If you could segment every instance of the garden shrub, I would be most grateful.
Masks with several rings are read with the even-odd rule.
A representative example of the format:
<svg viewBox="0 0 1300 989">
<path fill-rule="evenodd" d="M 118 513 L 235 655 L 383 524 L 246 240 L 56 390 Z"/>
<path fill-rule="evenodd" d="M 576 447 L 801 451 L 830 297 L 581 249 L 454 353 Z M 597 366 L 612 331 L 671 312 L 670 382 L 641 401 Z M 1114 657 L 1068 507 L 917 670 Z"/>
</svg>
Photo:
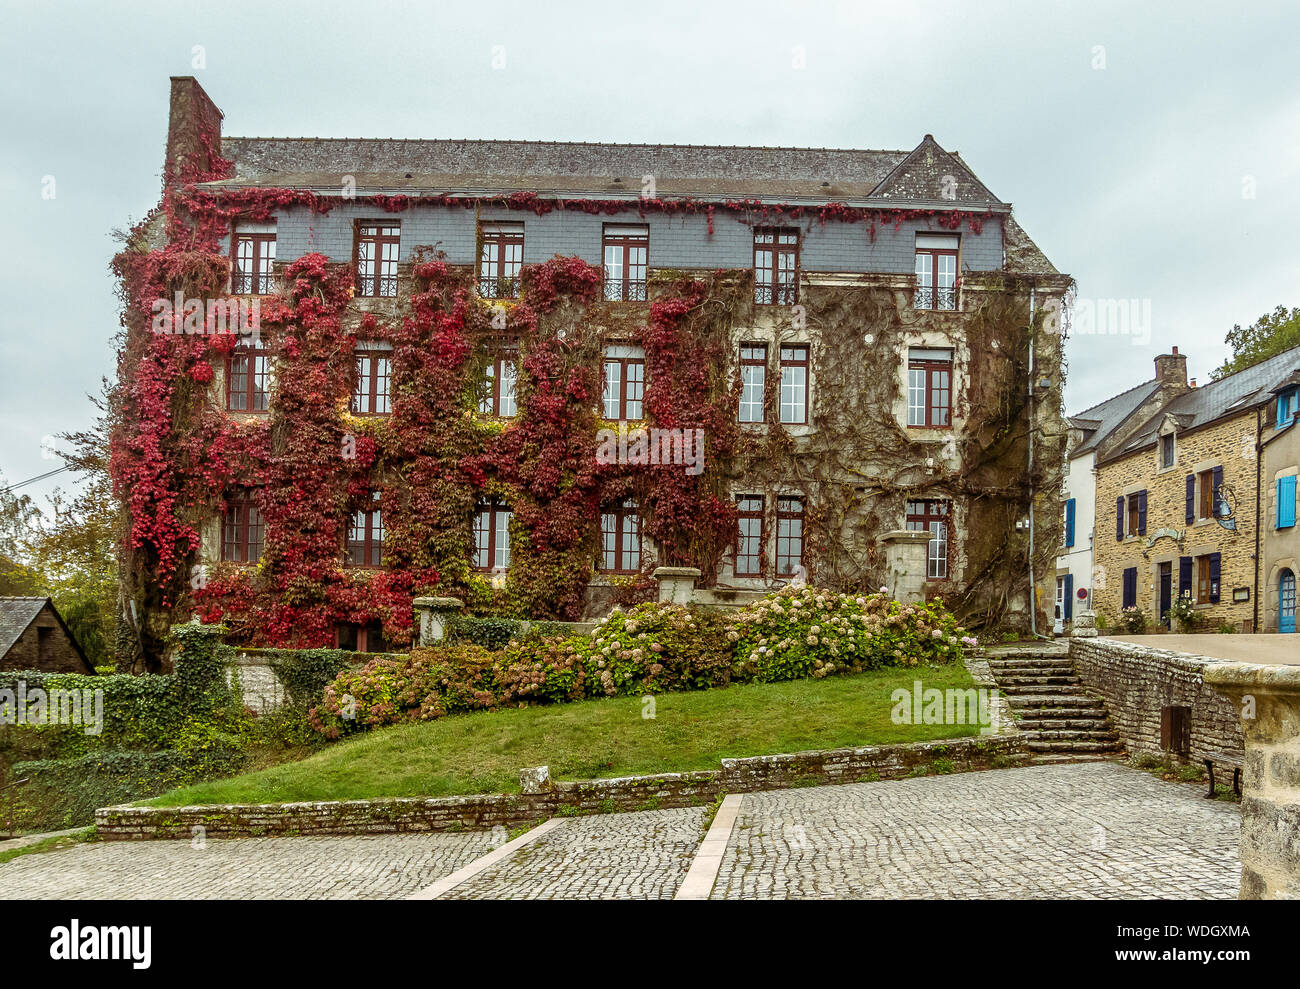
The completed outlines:
<svg viewBox="0 0 1300 989">
<path fill-rule="evenodd" d="M 548 621 L 533 621 L 497 616 L 488 617 L 461 615 L 452 620 L 449 630 L 449 640 L 460 641 L 494 650 L 504 649 L 513 640 L 538 639 L 564 635 L 564 623 Z"/>
<path fill-rule="evenodd" d="M 238 773 L 245 765 L 246 755 L 230 739 L 192 737 L 184 748 L 150 752 L 105 750 L 73 759 L 55 759 L 20 763 L 14 767 L 14 778 L 29 780 L 17 790 L 15 804 L 15 827 L 27 831 L 56 830 L 91 823 L 97 808 L 144 799 L 190 783 Z"/>
<path fill-rule="evenodd" d="M 902 606 L 883 595 L 852 596 L 819 589 L 787 587 L 755 604 L 728 614 L 671 604 L 648 603 L 607 616 L 590 636 L 512 639 L 498 651 L 462 641 L 413 650 L 408 657 L 375 659 L 362 670 L 341 672 L 309 715 L 314 728 L 330 739 L 360 728 L 437 718 L 448 714 L 480 709 L 720 687 L 732 682 L 766 682 L 853 673 L 885 666 L 940 664 L 961 660 L 963 646 L 977 646 L 939 602 Z"/>
</svg>

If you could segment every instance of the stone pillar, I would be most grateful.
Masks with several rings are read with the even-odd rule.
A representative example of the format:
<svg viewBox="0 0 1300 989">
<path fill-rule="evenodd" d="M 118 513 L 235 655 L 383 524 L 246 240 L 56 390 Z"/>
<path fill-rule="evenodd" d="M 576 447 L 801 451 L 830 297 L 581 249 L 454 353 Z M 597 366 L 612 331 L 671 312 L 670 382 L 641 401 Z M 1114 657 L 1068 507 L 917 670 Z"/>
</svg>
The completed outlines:
<svg viewBox="0 0 1300 989">
<path fill-rule="evenodd" d="M 1097 634 L 1095 612 L 1089 609 L 1076 612 L 1073 618 L 1071 628 L 1071 637 L 1094 638 Z"/>
<path fill-rule="evenodd" d="M 658 582 L 658 601 L 662 603 L 671 603 L 685 605 L 692 602 L 697 582 L 703 573 L 700 569 L 688 567 L 659 567 L 653 571 L 652 577 Z"/>
<path fill-rule="evenodd" d="M 1246 745 L 1242 784 L 1242 822 L 1240 848 L 1242 871 L 1240 899 L 1300 899 L 1300 666 L 1224 663 L 1210 665 L 1204 673 L 1203 684 L 1229 697 L 1237 706 Z M 1220 778 L 1231 781 L 1231 771 Z"/>
<path fill-rule="evenodd" d="M 904 604 L 924 603 L 923 586 L 927 579 L 928 569 L 928 545 L 932 537 L 930 532 L 915 530 L 893 530 L 883 533 L 878 539 L 884 552 L 886 569 L 886 585 L 894 600 Z"/>
<path fill-rule="evenodd" d="M 447 637 L 451 621 L 463 608 L 463 602 L 459 599 L 448 597 L 421 597 L 413 599 L 413 606 L 419 617 L 419 646 L 429 646 L 439 643 Z"/>
</svg>

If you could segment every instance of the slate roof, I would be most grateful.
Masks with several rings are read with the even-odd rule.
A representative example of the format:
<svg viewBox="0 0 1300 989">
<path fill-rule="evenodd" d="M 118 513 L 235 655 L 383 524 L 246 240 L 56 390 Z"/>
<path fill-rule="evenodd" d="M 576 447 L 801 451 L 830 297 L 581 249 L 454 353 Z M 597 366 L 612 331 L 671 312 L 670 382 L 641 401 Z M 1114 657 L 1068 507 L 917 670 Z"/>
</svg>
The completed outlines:
<svg viewBox="0 0 1300 989">
<path fill-rule="evenodd" d="M 1132 415 L 1157 389 L 1157 380 L 1151 379 L 1079 413 L 1068 417 L 1071 424 L 1085 432 L 1084 441 L 1071 452 L 1071 457 L 1092 451 Z"/>
<path fill-rule="evenodd" d="M 27 629 L 49 599 L 44 597 L 0 597 L 0 657 L 7 653 Z"/>
<path fill-rule="evenodd" d="M 233 179 L 206 184 L 215 188 L 274 186 L 292 188 L 337 189 L 343 174 L 354 176 L 358 190 L 390 193 L 441 192 L 489 193 L 521 191 L 602 198 L 638 198 L 643 176 L 654 175 L 657 195 L 664 198 L 754 198 L 774 202 L 838 202 L 912 206 L 1010 208 L 988 190 L 958 156 L 942 149 L 929 134 L 913 151 L 632 144 L 498 140 L 428 140 L 223 137 L 221 153 L 235 163 Z M 955 181 L 955 199 L 945 195 L 941 184 L 949 174 Z"/>
<path fill-rule="evenodd" d="M 0 660 L 4 657 L 27 630 L 46 604 L 50 604 L 52 610 L 61 627 L 89 672 L 94 673 L 94 669 L 85 655 L 76 639 L 68 628 L 49 597 L 0 597 Z"/>
<path fill-rule="evenodd" d="M 1284 352 L 1243 370 L 1190 390 L 1172 400 L 1132 435 L 1127 443 L 1115 451 L 1116 455 L 1128 453 L 1154 443 L 1160 426 L 1166 413 L 1177 417 L 1184 430 L 1199 428 L 1226 416 L 1234 415 L 1269 401 L 1275 388 L 1300 370 L 1300 346 Z"/>
</svg>

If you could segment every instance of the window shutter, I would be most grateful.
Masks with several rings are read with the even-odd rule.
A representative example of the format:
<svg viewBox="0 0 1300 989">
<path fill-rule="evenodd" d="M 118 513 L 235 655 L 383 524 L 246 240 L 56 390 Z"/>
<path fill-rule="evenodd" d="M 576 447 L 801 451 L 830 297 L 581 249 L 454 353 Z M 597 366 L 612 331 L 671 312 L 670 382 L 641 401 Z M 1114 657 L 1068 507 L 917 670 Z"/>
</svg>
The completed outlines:
<svg viewBox="0 0 1300 989">
<path fill-rule="evenodd" d="M 1216 467 L 1213 469 L 1212 504 L 1212 517 L 1219 518 L 1219 507 L 1223 477 L 1223 471 L 1222 467 Z"/>
<path fill-rule="evenodd" d="M 1136 600 L 1137 568 L 1128 568 L 1123 571 L 1122 587 L 1123 607 L 1127 608 L 1136 604 Z"/>
<path fill-rule="evenodd" d="M 1065 522 L 1065 539 L 1064 546 L 1069 547 L 1074 546 L 1075 536 L 1075 527 L 1076 499 L 1072 498 L 1066 501 Z"/>
<path fill-rule="evenodd" d="M 1063 615 L 1065 621 L 1072 621 L 1072 603 L 1074 594 L 1073 581 L 1073 574 L 1067 574 L 1064 578 L 1064 602 Z"/>
<path fill-rule="evenodd" d="M 1296 496 L 1297 488 L 1297 478 L 1294 474 L 1277 480 L 1277 507 L 1276 528 L 1282 528 L 1294 526 L 1296 522 L 1297 508 Z"/>
<path fill-rule="evenodd" d="M 1221 570 L 1221 553 L 1210 553 L 1210 603 L 1218 603 L 1220 599 L 1219 587 Z"/>
<path fill-rule="evenodd" d="M 1117 507 L 1116 538 L 1118 542 L 1124 540 L 1124 512 L 1125 500 L 1122 496 L 1117 498 Z"/>
<path fill-rule="evenodd" d="M 1193 558 L 1189 556 L 1184 556 L 1179 558 L 1179 588 L 1180 596 L 1194 598 L 1193 576 L 1194 568 Z"/>
<path fill-rule="evenodd" d="M 1137 536 L 1145 535 L 1146 531 L 1147 511 L 1147 491 L 1142 491 L 1136 496 L 1138 499 L 1138 529 Z"/>
<path fill-rule="evenodd" d="M 1185 480 L 1186 490 L 1185 513 L 1185 520 L 1187 524 L 1192 524 L 1195 520 L 1195 474 L 1187 474 Z"/>
</svg>

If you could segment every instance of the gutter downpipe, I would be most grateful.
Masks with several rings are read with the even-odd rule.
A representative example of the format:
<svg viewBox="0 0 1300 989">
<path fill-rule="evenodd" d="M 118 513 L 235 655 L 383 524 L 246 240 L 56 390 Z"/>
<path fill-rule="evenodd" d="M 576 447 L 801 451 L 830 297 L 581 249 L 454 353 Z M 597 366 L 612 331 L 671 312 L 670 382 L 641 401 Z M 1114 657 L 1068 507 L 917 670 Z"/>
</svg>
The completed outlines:
<svg viewBox="0 0 1300 989">
<path fill-rule="evenodd" d="M 1031 283 L 1029 298 L 1029 319 L 1030 347 L 1028 365 L 1029 369 L 1028 412 L 1028 454 L 1027 471 L 1031 481 L 1028 538 L 1029 545 L 1028 560 L 1030 618 L 1032 638 L 1049 639 L 1039 634 L 1036 623 L 1036 610 L 1037 606 L 1036 583 L 1034 568 L 1035 534 L 1034 491 L 1032 487 L 1032 475 L 1034 463 L 1034 445 L 1035 343 L 1034 321 L 1035 313 L 1035 286 Z"/>
</svg>

